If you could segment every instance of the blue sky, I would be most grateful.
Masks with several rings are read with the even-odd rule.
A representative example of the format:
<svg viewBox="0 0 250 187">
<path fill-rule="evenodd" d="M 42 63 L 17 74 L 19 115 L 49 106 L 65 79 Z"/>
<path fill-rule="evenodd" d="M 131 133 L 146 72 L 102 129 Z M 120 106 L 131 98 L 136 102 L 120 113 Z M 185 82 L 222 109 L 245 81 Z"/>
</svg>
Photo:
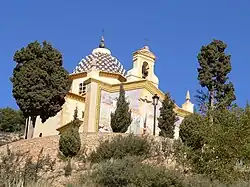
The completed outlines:
<svg viewBox="0 0 250 187">
<path fill-rule="evenodd" d="M 177 0 L 160 0 L 156 1 L 146 0 L 128 0 L 124 1 L 106 0 L 76 0 L 72 1 L 54 0 L 44 0 L 40 1 L 28 0 L 8 0 L 0 2 L 0 101 L 0 107 L 10 106 L 16 107 L 15 101 L 12 97 L 12 85 L 9 79 L 15 66 L 13 55 L 15 51 L 35 40 L 41 41 L 46 40 L 50 41 L 55 47 L 61 51 L 64 57 L 64 67 L 71 72 L 81 59 L 87 55 L 98 45 L 103 28 L 105 32 L 106 45 L 128 70 L 132 67 L 132 52 L 144 46 L 146 38 L 150 47 L 158 58 L 155 65 L 155 72 L 160 80 L 160 87 L 162 91 L 169 91 L 178 104 L 184 103 L 186 90 L 190 90 L 191 95 L 194 96 L 199 86 L 197 79 L 197 61 L 196 57 L 202 45 L 206 45 L 214 38 L 223 40 L 228 46 L 228 51 L 232 56 L 232 65 L 233 69 L 230 78 L 235 86 L 238 105 L 244 106 L 250 98 L 250 91 L 248 83 L 250 77 L 250 0 L 244 0 Z"/>
</svg>

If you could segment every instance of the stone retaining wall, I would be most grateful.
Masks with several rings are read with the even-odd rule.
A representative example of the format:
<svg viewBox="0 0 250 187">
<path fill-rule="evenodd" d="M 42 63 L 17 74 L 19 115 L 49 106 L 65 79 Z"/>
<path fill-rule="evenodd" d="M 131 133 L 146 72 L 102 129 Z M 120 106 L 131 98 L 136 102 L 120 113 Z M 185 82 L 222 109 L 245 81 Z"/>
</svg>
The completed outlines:
<svg viewBox="0 0 250 187">
<path fill-rule="evenodd" d="M 30 151 L 31 156 L 36 157 L 39 153 L 42 148 L 43 150 L 43 154 L 45 155 L 49 154 L 52 158 L 56 158 L 58 154 L 59 148 L 59 135 L 54 135 L 56 136 L 51 136 L 36 138 L 26 140 L 22 140 L 8 144 L 9 147 L 11 151 L 16 152 L 25 152 Z M 102 141 L 113 138 L 115 136 L 120 135 L 124 135 L 126 134 L 112 133 L 82 133 L 84 134 L 80 134 L 81 138 L 82 145 L 88 152 L 94 149 L 98 146 L 100 141 Z M 6 153 L 7 149 L 7 145 L 5 145 L 0 147 L 0 153 Z"/>
<path fill-rule="evenodd" d="M 0 153 L 7 153 L 7 146 L 8 146 L 12 152 L 16 152 L 20 153 L 29 151 L 29 155 L 33 157 L 34 161 L 37 161 L 37 157 L 43 148 L 43 155 L 49 155 L 51 158 L 51 160 L 55 160 L 54 170 L 53 172 L 41 173 L 41 174 L 45 179 L 52 176 L 53 180 L 52 187 L 63 187 L 68 183 L 73 180 L 74 181 L 74 177 L 79 177 L 79 171 L 81 172 L 86 171 L 89 167 L 89 163 L 85 162 L 79 158 L 74 158 L 71 162 L 73 170 L 72 176 L 68 178 L 64 176 L 65 171 L 64 169 L 66 162 L 61 159 L 58 155 L 59 151 L 59 136 L 58 135 L 54 136 L 50 136 L 30 139 L 28 140 L 22 140 L 5 145 L 0 147 Z M 101 141 L 109 140 L 113 138 L 118 135 L 125 136 L 129 134 L 122 133 L 124 134 L 114 133 L 84 133 L 80 135 L 82 144 L 82 148 L 84 148 L 85 153 L 89 153 L 99 145 Z M 160 142 L 162 138 L 158 137 L 154 137 L 155 143 Z M 153 163 L 151 160 L 149 163 Z"/>
</svg>

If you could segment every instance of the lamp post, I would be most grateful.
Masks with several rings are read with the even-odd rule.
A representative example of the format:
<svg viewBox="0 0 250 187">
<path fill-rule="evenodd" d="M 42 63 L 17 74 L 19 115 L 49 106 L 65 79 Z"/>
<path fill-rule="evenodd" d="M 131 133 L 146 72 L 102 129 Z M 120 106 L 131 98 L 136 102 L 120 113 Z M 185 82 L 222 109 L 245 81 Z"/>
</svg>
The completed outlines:
<svg viewBox="0 0 250 187">
<path fill-rule="evenodd" d="M 154 116 L 153 131 L 153 135 L 155 136 L 156 122 L 156 106 L 158 105 L 159 97 L 156 93 L 152 98 L 153 99 L 153 103 L 152 103 L 154 107 Z"/>
</svg>

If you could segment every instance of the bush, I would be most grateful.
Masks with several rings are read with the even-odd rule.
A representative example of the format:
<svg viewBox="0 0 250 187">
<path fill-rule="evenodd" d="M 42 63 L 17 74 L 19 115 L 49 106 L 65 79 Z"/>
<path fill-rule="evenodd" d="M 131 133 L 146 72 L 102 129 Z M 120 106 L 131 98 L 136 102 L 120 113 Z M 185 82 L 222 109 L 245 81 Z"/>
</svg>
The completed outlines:
<svg viewBox="0 0 250 187">
<path fill-rule="evenodd" d="M 14 132 L 24 130 L 25 124 L 25 119 L 21 111 L 12 109 L 13 108 L 6 107 L 8 108 L 1 108 L 0 111 L 0 131 L 7 132 Z"/>
<path fill-rule="evenodd" d="M 98 148 L 90 154 L 89 160 L 92 162 L 96 163 L 100 162 L 104 160 L 108 160 L 112 158 L 117 159 L 121 159 L 125 157 L 126 156 L 144 156 L 145 158 L 149 156 L 150 155 L 151 145 L 152 147 L 151 142 L 149 138 L 147 137 L 141 137 L 131 134 L 127 135 L 129 136 L 123 136 L 119 135 L 110 141 L 107 140 L 103 142 L 101 142 Z"/>
<path fill-rule="evenodd" d="M 135 158 L 129 157 L 112 161 L 103 162 L 92 172 L 90 176 L 95 183 L 99 186 L 118 187 L 122 186 L 126 187 L 163 187 L 167 186 L 180 187 L 184 186 L 181 177 L 175 173 L 171 171 L 166 170 L 166 168 L 160 167 L 156 167 L 141 163 Z"/>
<path fill-rule="evenodd" d="M 192 173 L 204 175 L 208 178 L 222 182 L 232 182 L 240 180 L 247 181 L 250 179 L 249 162 L 250 164 L 250 140 L 249 136 L 250 132 L 250 109 L 248 105 L 245 110 L 238 109 L 224 110 L 209 111 L 209 115 L 203 116 L 197 116 L 197 114 L 185 118 L 181 125 L 180 136 L 185 146 L 182 147 L 184 151 L 181 151 L 183 155 L 175 158 L 185 160 L 187 165 L 189 165 Z M 209 119 L 213 119 L 212 123 Z"/>
<path fill-rule="evenodd" d="M 180 126 L 180 130 L 179 135 L 184 144 L 195 149 L 201 149 L 204 143 L 204 126 L 206 125 L 205 122 L 204 118 L 200 115 L 198 114 L 193 114 L 186 117 L 185 117 Z"/>
<path fill-rule="evenodd" d="M 73 157 L 77 155 L 81 148 L 81 141 L 79 132 L 79 128 L 80 122 L 77 117 L 77 107 L 74 113 L 74 120 L 69 123 L 68 126 L 69 126 L 67 130 L 63 132 L 60 136 L 59 143 L 59 148 L 62 154 L 67 158 L 68 162 L 66 166 L 64 168 L 65 172 L 65 176 L 70 176 L 72 172 L 71 159 Z"/>
<path fill-rule="evenodd" d="M 248 187 L 250 186 L 250 182 L 246 181 L 235 181 L 232 183 L 225 182 L 221 182 L 218 180 L 212 180 L 204 176 L 200 175 L 192 175 L 194 176 L 190 176 L 186 177 L 186 178 L 184 182 L 186 186 L 199 187 Z"/>
<path fill-rule="evenodd" d="M 59 148 L 61 152 L 62 152 L 65 157 L 72 158 L 72 157 L 76 156 L 79 151 L 81 147 L 81 141 L 79 132 L 79 128 L 75 126 L 74 125 L 75 122 L 73 121 L 68 125 L 70 125 L 69 129 L 68 129 L 60 135 L 59 144 Z"/>
</svg>

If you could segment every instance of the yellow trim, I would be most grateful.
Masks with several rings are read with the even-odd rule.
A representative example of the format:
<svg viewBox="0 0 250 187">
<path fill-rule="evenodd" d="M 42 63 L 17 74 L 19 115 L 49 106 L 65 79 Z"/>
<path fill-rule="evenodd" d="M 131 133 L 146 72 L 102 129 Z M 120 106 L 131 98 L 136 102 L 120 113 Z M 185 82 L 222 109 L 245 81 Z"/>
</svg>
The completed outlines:
<svg viewBox="0 0 250 187">
<path fill-rule="evenodd" d="M 156 94 L 160 97 L 160 101 L 163 101 L 165 96 L 165 94 L 160 90 L 153 85 L 154 84 L 147 80 L 142 80 L 131 82 L 126 82 L 118 84 L 113 84 L 113 85 L 106 83 L 103 82 L 99 80 L 91 78 L 90 78 L 83 83 L 88 84 L 92 82 L 93 82 L 97 83 L 98 89 L 97 88 L 96 107 L 96 130 L 98 131 L 99 120 L 100 116 L 101 92 L 103 90 L 111 93 L 118 92 L 120 89 L 120 85 L 123 85 L 125 91 L 139 89 L 145 89 L 151 93 L 152 95 Z M 176 105 L 175 112 L 176 112 L 178 116 L 184 117 L 191 114 L 191 113 L 183 109 Z M 90 111 L 86 110 L 84 110 L 88 112 Z"/>
<path fill-rule="evenodd" d="M 69 75 L 69 79 L 72 80 L 82 78 L 87 77 L 87 72 L 83 72 L 79 73 L 74 73 Z"/>
<path fill-rule="evenodd" d="M 85 95 L 81 96 L 77 94 L 70 92 L 69 91 L 66 95 L 66 98 L 69 98 L 74 99 L 81 102 L 85 102 Z"/>
<path fill-rule="evenodd" d="M 89 105 L 90 101 L 89 96 L 91 93 L 87 92 L 87 99 L 85 104 L 84 115 L 84 122 L 83 126 L 84 124 L 83 129 L 83 133 L 85 130 L 88 131 L 88 120 L 89 114 L 88 116 L 89 112 Z M 91 86 L 90 85 L 86 85 L 86 90 L 87 88 L 88 90 L 87 86 Z"/>
<path fill-rule="evenodd" d="M 148 49 L 143 48 L 141 49 L 140 49 L 134 52 L 133 55 L 133 56 L 140 55 L 145 56 L 154 60 L 156 59 L 156 56 Z"/>
<path fill-rule="evenodd" d="M 64 125 L 57 128 L 58 129 L 55 129 L 61 133 L 68 128 L 68 127 L 70 123 L 68 123 Z M 83 121 L 82 120 L 78 120 L 81 121 L 83 124 Z"/>
<path fill-rule="evenodd" d="M 120 74 L 116 73 L 112 73 L 100 71 L 99 74 L 100 77 L 103 77 L 101 76 L 105 77 L 109 77 L 118 79 L 120 82 L 126 82 L 126 78 Z"/>
<path fill-rule="evenodd" d="M 126 78 L 122 75 L 117 73 L 113 73 L 101 71 L 99 72 L 99 76 L 109 77 L 113 78 L 117 78 L 120 82 L 126 82 Z M 78 73 L 74 73 L 69 75 L 69 79 L 71 80 L 80 79 L 78 78 L 83 78 L 87 77 L 87 72 L 82 72 Z"/>
<path fill-rule="evenodd" d="M 101 98 L 101 88 L 99 84 L 97 85 L 98 87 L 96 101 L 96 132 L 100 131 L 99 130 L 99 122 L 100 114 L 100 110 L 101 104 L 100 106 Z"/>
</svg>

